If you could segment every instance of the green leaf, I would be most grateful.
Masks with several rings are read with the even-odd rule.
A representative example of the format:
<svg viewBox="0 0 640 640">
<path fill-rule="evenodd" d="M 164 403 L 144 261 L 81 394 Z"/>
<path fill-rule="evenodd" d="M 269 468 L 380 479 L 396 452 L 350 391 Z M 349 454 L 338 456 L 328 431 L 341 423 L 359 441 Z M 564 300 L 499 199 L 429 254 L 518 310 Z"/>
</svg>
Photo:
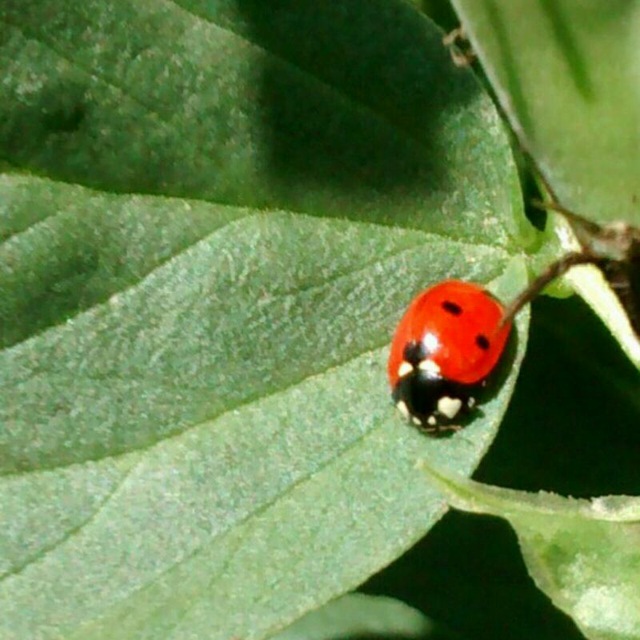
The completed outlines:
<svg viewBox="0 0 640 640">
<path fill-rule="evenodd" d="M 633 328 L 626 312 L 616 294 L 605 278 L 601 271 L 594 266 L 586 266 L 573 269 L 564 277 L 571 286 L 587 303 L 602 320 L 619 343 L 622 349 L 636 367 L 640 369 L 640 341 Z M 580 246 L 573 239 L 573 235 L 568 223 L 560 219 L 555 219 L 555 224 L 558 234 L 566 241 L 564 245 L 577 250 Z"/>
<path fill-rule="evenodd" d="M 0 573 L 0 637 L 103 638 L 264 637 L 357 584 L 411 546 L 446 510 L 441 498 L 422 483 L 413 462 L 424 453 L 469 475 L 493 438 L 512 391 L 526 342 L 527 315 L 520 317 L 510 373 L 470 427 L 447 440 L 429 440 L 404 425 L 391 406 L 384 371 L 390 332 L 414 293 L 443 277 L 461 277 L 488 284 L 505 300 L 515 295 L 527 280 L 521 248 L 530 242 L 508 145 L 495 111 L 469 72 L 455 70 L 433 26 L 404 2 L 352 2 L 324 8 L 300 2 L 267 10 L 259 3 L 132 5 L 126 2 L 3 2 L 0 13 L 5 35 L 0 41 L 0 153 L 16 170 L 0 179 L 0 267 Z"/>
<path fill-rule="evenodd" d="M 401 602 L 392 598 L 371 596 L 356 593 L 346 595 L 305 616 L 276 636 L 276 640 L 324 640 L 344 638 L 421 638 L 425 640 L 436 637 L 440 640 L 450 637 L 436 627 L 425 615 Z"/>
<path fill-rule="evenodd" d="M 29 637 L 44 630 L 85 638 L 136 637 L 145 629 L 154 637 L 207 628 L 214 619 L 220 636 L 281 626 L 297 615 L 355 584 L 410 546 L 443 512 L 442 502 L 420 482 L 412 463 L 424 452 L 468 474 L 488 445 L 509 399 L 517 367 L 476 423 L 450 440 L 431 441 L 403 426 L 390 405 L 384 378 L 385 342 L 410 289 L 471 259 L 467 275 L 484 282 L 500 272 L 503 252 L 418 232 L 276 212 L 232 216 L 226 209 L 202 203 L 195 215 L 208 213 L 210 232 L 127 288 L 56 325 L 36 333 L 0 353 L 2 462 L 6 475 L 0 484 L 3 525 L 0 547 L 4 577 L 0 591 L 5 636 Z M 5 242 L 3 249 L 20 257 L 55 236 L 56 214 Z M 86 212 L 97 196 L 83 189 L 29 179 L 30 195 L 41 189 Z M 106 196 L 103 224 L 125 231 L 132 205 L 130 196 Z M 154 220 L 167 210 L 167 199 L 135 198 L 135 219 Z M 495 288 L 504 296 L 513 295 L 525 276 L 518 259 Z M 120 259 L 145 248 L 133 234 L 111 236 L 122 243 Z M 10 279 L 9 298 L 34 306 L 21 282 Z M 111 255 L 110 237 L 95 226 L 95 249 Z M 63 238 L 82 225 L 78 215 L 57 229 Z M 20 270 L 36 283 L 49 272 L 45 262 L 41 271 Z M 175 209 L 185 211 L 185 202 L 174 202 Z M 24 184 L 24 177 L 4 180 Z"/>
<path fill-rule="evenodd" d="M 608 640 L 640 638 L 640 554 L 637 543 L 640 532 L 640 500 L 632 497 L 614 496 L 595 498 L 589 501 L 566 498 L 544 492 L 534 494 L 495 487 L 468 480 L 439 470 L 434 466 L 424 464 L 423 468 L 431 481 L 445 494 L 452 505 L 462 510 L 499 516 L 508 520 L 516 531 L 526 564 L 533 579 L 555 604 L 573 618 L 588 639 Z"/>
<path fill-rule="evenodd" d="M 0 8 L 6 35 L 0 43 L 0 147 L 3 157 L 17 166 L 72 182 L 113 190 L 202 198 L 224 204 L 283 209 L 418 228 L 505 246 L 530 234 L 518 200 L 519 187 L 502 129 L 490 103 L 471 73 L 455 71 L 437 30 L 413 8 L 395 0 L 352 0 L 345 4 L 320 6 L 310 1 L 281 3 L 276 7 L 259 2 L 183 0 L 170 5 L 135 7 L 122 0 L 55 3 L 57 19 L 52 21 L 50 0 L 7 0 Z M 482 184 L 470 178 L 482 173 Z"/>
<path fill-rule="evenodd" d="M 600 222 L 622 220 L 640 225 L 640 202 L 637 177 L 640 164 L 640 93 L 636 90 L 638 74 L 637 42 L 640 37 L 640 4 L 635 0 L 613 4 L 606 0 L 598 0 L 585 6 L 571 1 L 452 0 L 501 103 L 519 136 L 563 204 L 580 214 Z"/>
</svg>

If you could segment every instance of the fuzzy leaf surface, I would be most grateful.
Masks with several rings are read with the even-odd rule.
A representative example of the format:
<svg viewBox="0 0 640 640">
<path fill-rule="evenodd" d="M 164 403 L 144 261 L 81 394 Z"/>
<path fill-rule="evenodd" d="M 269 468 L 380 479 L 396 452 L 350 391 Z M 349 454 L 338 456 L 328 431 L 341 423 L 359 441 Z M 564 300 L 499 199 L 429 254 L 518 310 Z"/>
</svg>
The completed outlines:
<svg viewBox="0 0 640 640">
<path fill-rule="evenodd" d="M 498 392 L 469 427 L 449 440 L 429 440 L 404 426 L 390 405 L 384 370 L 389 336 L 404 307 L 420 288 L 448 276 L 488 283 L 500 297 L 511 298 L 527 281 L 521 250 L 528 243 L 509 146 L 494 109 L 468 71 L 455 70 L 435 28 L 404 2 L 353 2 L 318 8 L 315 3 L 285 3 L 267 11 L 261 3 L 165 3 L 8 1 L 1 6 L 0 155 L 13 170 L 0 178 L 0 515 L 0 636 L 8 638 L 109 638 L 264 637 L 359 583 L 421 537 L 446 509 L 439 495 L 422 484 L 413 462 L 424 454 L 468 475 L 487 448 L 506 408 L 526 342 L 526 314 L 520 319 L 511 368 Z"/>
</svg>

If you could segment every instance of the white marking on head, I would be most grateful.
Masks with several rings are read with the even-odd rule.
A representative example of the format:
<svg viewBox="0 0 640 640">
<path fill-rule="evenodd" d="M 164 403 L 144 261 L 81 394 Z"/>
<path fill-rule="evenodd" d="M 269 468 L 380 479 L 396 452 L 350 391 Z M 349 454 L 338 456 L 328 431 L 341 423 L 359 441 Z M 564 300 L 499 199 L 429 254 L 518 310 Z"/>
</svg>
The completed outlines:
<svg viewBox="0 0 640 640">
<path fill-rule="evenodd" d="M 476 400 L 474 397 L 470 397 L 469 399 L 468 397 L 467 404 L 468 408 L 473 409 L 476 405 Z"/>
<path fill-rule="evenodd" d="M 401 400 L 396 403 L 397 410 L 398 409 L 403 416 L 407 419 L 409 419 L 410 415 L 409 409 L 404 401 Z"/>
<path fill-rule="evenodd" d="M 398 369 L 397 374 L 399 378 L 401 378 L 407 375 L 413 371 L 413 367 L 410 363 L 405 360 L 403 360 L 399 366 Z"/>
<path fill-rule="evenodd" d="M 420 362 L 418 366 L 420 370 L 435 376 L 439 376 L 441 371 L 440 366 L 435 362 L 431 359 L 425 359 Z"/>
<path fill-rule="evenodd" d="M 433 333 L 429 332 L 422 337 L 422 342 L 427 352 L 428 353 L 432 353 L 438 350 L 440 343 L 437 336 Z"/>
<path fill-rule="evenodd" d="M 439 413 L 450 419 L 454 418 L 458 413 L 462 406 L 462 401 L 458 398 L 453 398 L 445 396 L 438 400 L 437 408 Z"/>
<path fill-rule="evenodd" d="M 436 417 L 432 415 L 431 414 L 427 420 L 427 423 L 432 426 L 436 426 L 437 422 Z"/>
<path fill-rule="evenodd" d="M 411 419 L 413 424 L 417 426 L 422 426 L 422 423 L 420 419 L 414 416 Z"/>
</svg>

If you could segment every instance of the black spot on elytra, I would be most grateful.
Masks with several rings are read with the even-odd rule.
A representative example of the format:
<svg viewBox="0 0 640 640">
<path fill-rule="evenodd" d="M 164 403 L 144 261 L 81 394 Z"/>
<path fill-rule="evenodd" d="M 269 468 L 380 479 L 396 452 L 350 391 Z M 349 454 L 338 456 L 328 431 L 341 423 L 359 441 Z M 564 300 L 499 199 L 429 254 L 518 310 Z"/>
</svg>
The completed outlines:
<svg viewBox="0 0 640 640">
<path fill-rule="evenodd" d="M 447 300 L 441 304 L 442 308 L 448 313 L 452 315 L 457 316 L 461 315 L 463 311 L 461 307 L 457 304 L 453 302 Z"/>
<path fill-rule="evenodd" d="M 477 346 L 481 349 L 485 351 L 489 349 L 490 343 L 488 338 L 483 334 L 478 334 L 476 337 L 475 341 Z"/>
</svg>

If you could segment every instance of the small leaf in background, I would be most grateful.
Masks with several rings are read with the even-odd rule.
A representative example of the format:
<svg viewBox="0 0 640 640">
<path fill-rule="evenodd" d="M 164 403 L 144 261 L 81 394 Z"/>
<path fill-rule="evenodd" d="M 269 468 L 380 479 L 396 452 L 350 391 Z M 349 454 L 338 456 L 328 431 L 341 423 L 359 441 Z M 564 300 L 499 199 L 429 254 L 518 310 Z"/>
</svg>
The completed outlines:
<svg viewBox="0 0 640 640">
<path fill-rule="evenodd" d="M 632 497 L 615 496 L 585 500 L 577 500 L 543 492 L 534 494 L 490 486 L 440 471 L 424 462 L 422 467 L 429 478 L 447 497 L 452 506 L 467 511 L 498 516 L 507 519 L 516 531 L 528 570 L 538 586 L 551 598 L 555 605 L 570 615 L 588 638 L 595 640 L 640 638 L 640 500 Z"/>
<path fill-rule="evenodd" d="M 609 329 L 631 361 L 640 369 L 640 341 L 635 327 L 640 321 L 636 314 L 640 300 L 637 296 L 637 285 L 633 284 L 638 277 L 634 270 L 637 269 L 637 258 L 632 262 L 619 264 L 618 270 L 627 276 L 626 282 L 618 280 L 617 284 L 608 281 L 602 271 L 594 266 L 584 266 L 573 269 L 566 276 L 566 280 L 599 316 Z M 554 215 L 554 226 L 566 249 L 578 250 L 580 247 L 574 236 L 569 223 Z M 628 297 L 625 307 L 621 302 Z"/>
<path fill-rule="evenodd" d="M 599 0 L 584 5 L 569 1 L 485 0 L 451 0 L 513 126 L 563 204 L 574 211 L 599 222 L 623 220 L 640 226 L 640 195 L 638 191 L 638 168 L 640 164 L 640 94 L 637 90 L 638 67 L 637 44 L 640 34 L 640 4 L 634 1 L 615 3 Z"/>
<path fill-rule="evenodd" d="M 401 602 L 392 598 L 369 596 L 359 593 L 346 595 L 327 604 L 323 607 L 308 614 L 276 636 L 273 640 L 337 640 L 341 638 L 386 638 L 426 640 L 453 640 L 460 637 L 447 632 L 433 623 L 425 615 Z"/>
</svg>

